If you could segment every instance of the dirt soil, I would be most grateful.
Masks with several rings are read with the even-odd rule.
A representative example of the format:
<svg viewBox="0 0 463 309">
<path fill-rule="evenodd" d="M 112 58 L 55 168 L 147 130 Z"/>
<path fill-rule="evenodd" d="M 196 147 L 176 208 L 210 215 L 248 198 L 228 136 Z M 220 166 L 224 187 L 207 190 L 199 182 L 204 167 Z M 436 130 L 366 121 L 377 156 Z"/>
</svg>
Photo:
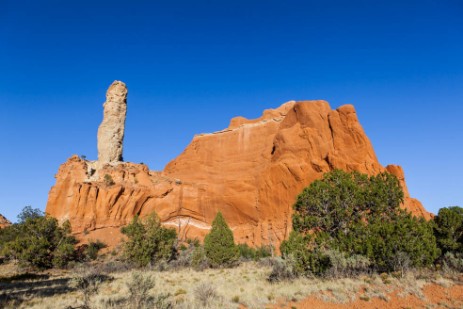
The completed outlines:
<svg viewBox="0 0 463 309">
<path fill-rule="evenodd" d="M 364 295 L 364 291 L 359 292 L 355 300 L 347 303 L 338 303 L 332 302 L 321 296 L 330 296 L 323 293 L 319 295 L 313 295 L 299 302 L 275 306 L 274 308 L 295 308 L 302 309 L 307 308 L 328 309 L 356 309 L 360 308 L 371 309 L 375 308 L 388 309 L 423 308 L 463 308 L 463 283 L 461 280 L 458 284 L 447 287 L 434 283 L 429 283 L 424 286 L 422 290 L 424 298 L 411 293 L 407 295 L 400 295 L 401 291 L 395 290 L 386 294 L 386 297 L 368 297 Z"/>
</svg>

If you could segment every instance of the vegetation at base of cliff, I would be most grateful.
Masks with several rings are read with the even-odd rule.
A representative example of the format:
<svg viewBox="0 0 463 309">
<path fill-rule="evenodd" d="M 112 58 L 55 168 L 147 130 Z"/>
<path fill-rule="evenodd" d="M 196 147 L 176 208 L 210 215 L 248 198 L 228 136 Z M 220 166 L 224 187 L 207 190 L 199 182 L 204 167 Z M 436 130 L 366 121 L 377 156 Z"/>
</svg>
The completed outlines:
<svg viewBox="0 0 463 309">
<path fill-rule="evenodd" d="M 55 298 L 60 300 L 60 308 L 75 306 L 81 301 L 83 308 L 133 307 L 176 308 L 204 307 L 208 308 L 261 307 L 284 300 L 291 304 L 312 294 L 320 295 L 321 290 L 332 296 L 331 302 L 347 303 L 358 297 L 364 303 L 375 297 L 387 301 L 391 290 L 399 290 L 422 300 L 424 283 L 438 284 L 446 288 L 459 283 L 463 267 L 463 209 L 459 207 L 442 208 L 434 219 L 428 222 L 414 217 L 399 208 L 402 198 L 398 181 L 390 175 L 370 176 L 334 171 L 319 182 L 327 181 L 331 185 L 319 184 L 306 188 L 299 196 L 295 208 L 295 228 L 280 246 L 282 257 L 273 257 L 272 247 L 252 248 L 245 244 L 235 244 L 232 232 L 221 213 L 217 214 L 203 245 L 196 239 L 181 239 L 173 229 L 164 228 L 155 213 L 144 219 L 136 218 L 121 231 L 127 236 L 123 249 L 124 261 L 117 253 L 97 255 L 106 244 L 96 240 L 75 248 L 75 240 L 70 234 L 70 224 L 58 225 L 56 220 L 46 216 L 38 210 L 28 207 L 19 215 L 19 222 L 0 231 L 0 253 L 36 269 L 67 266 L 67 270 L 60 273 L 69 277 L 49 280 L 57 285 Z M 13 308 L 49 304 L 51 297 L 43 293 L 42 285 L 50 275 L 25 273 L 1 278 L 0 307 Z M 15 291 L 14 287 L 22 277 L 27 284 L 37 281 L 37 288 Z M 461 307 L 461 302 L 448 303 L 448 307 Z M 144 267 L 142 272 L 131 267 Z M 6 262 L 1 267 L 10 266 Z"/>
<path fill-rule="evenodd" d="M 436 264 L 446 270 L 452 270 L 458 272 L 463 272 L 463 208 L 456 206 L 445 208 L 441 208 L 438 213 L 438 214 L 434 219 L 434 232 L 436 236 L 438 246 L 441 250 L 441 255 L 437 261 Z"/>
<path fill-rule="evenodd" d="M 120 230 L 126 235 L 127 239 L 123 244 L 123 258 L 135 267 L 155 266 L 160 269 L 176 269 L 190 267 L 196 270 L 203 270 L 208 268 L 229 267 L 237 266 L 241 261 L 258 260 L 272 256 L 273 249 L 269 246 L 252 248 L 245 244 L 235 244 L 233 234 L 220 211 L 213 222 L 210 232 L 206 235 L 203 246 L 197 239 L 180 239 L 175 230 L 162 227 L 158 216 L 154 213 L 142 221 L 137 215 L 130 224 Z"/>
<path fill-rule="evenodd" d="M 240 257 L 244 260 L 251 260 L 258 261 L 263 258 L 271 257 L 273 254 L 273 250 L 272 246 L 268 245 L 264 245 L 260 247 L 253 248 L 246 244 L 237 244 L 240 255 Z"/>
<path fill-rule="evenodd" d="M 238 261 L 240 254 L 239 248 L 235 245 L 234 240 L 233 233 L 227 224 L 220 211 L 218 212 L 212 223 L 212 227 L 210 233 L 205 236 L 204 243 L 204 247 L 205 255 L 212 267 L 228 266 Z"/>
<path fill-rule="evenodd" d="M 75 259 L 75 245 L 77 241 L 71 234 L 71 226 L 67 220 L 61 227 L 56 219 L 45 215 L 38 209 L 33 209 L 28 205 L 18 216 L 18 223 L 12 225 L 4 229 L 0 229 L 0 253 L 11 259 L 19 261 L 22 265 L 29 266 L 40 269 L 52 268 L 53 266 L 60 267 L 64 267 L 71 261 Z"/>
<path fill-rule="evenodd" d="M 159 217 L 154 213 L 142 220 L 137 216 L 135 216 L 131 223 L 121 229 L 121 232 L 127 236 L 127 240 L 123 243 L 124 251 L 124 257 L 130 262 L 139 267 L 156 264 L 162 261 L 167 261 L 173 259 L 175 256 L 175 245 L 177 237 L 176 230 L 162 227 Z"/>
<path fill-rule="evenodd" d="M 433 223 L 413 216 L 400 208 L 403 198 L 403 193 L 398 179 L 391 174 L 383 173 L 373 176 L 364 175 L 357 172 L 347 173 L 340 170 L 335 170 L 324 175 L 323 179 L 313 182 L 299 195 L 294 206 L 293 231 L 288 240 L 284 241 L 280 248 L 284 258 L 292 258 L 297 273 L 307 275 L 321 275 L 330 274 L 335 276 L 343 273 L 370 270 L 381 272 L 404 271 L 410 267 L 430 267 L 440 253 L 433 230 Z"/>
<path fill-rule="evenodd" d="M 363 273 L 377 272 L 404 273 L 411 268 L 426 268 L 443 269 L 459 272 L 463 272 L 463 208 L 456 206 L 444 208 L 429 222 L 411 215 L 400 207 L 403 202 L 403 193 L 398 179 L 387 173 L 370 176 L 356 172 L 348 173 L 338 170 L 334 170 L 304 189 L 294 205 L 293 230 L 280 247 L 281 258 L 271 259 L 274 270 L 270 276 L 271 281 L 294 278 L 301 275 L 338 277 L 353 276 Z M 132 222 L 121 230 L 128 238 L 123 244 L 123 256 L 132 266 L 141 267 L 156 265 L 160 269 L 175 269 L 186 267 L 201 270 L 211 268 L 236 266 L 243 261 L 259 261 L 274 255 L 273 248 L 269 246 L 253 248 L 245 244 L 235 244 L 233 233 L 220 211 L 213 222 L 210 233 L 205 237 L 203 246 L 198 240 L 180 239 L 175 230 L 163 227 L 158 216 L 154 213 L 143 220 L 135 216 Z M 0 230 L 0 257 L 18 261 L 22 265 L 40 269 L 55 267 L 65 267 L 71 262 L 96 261 L 100 250 L 107 246 L 97 239 L 76 248 L 76 239 L 72 236 L 69 222 L 59 225 L 57 220 L 43 214 L 40 210 L 26 206 L 18 217 L 19 222 Z"/>
<path fill-rule="evenodd" d="M 89 241 L 89 243 L 85 246 L 84 251 L 84 255 L 86 259 L 91 260 L 96 260 L 98 257 L 99 251 L 102 249 L 106 248 L 107 246 L 106 244 L 99 240 L 94 240 L 96 241 Z"/>
<path fill-rule="evenodd" d="M 21 266 L 37 269 L 47 269 L 55 267 L 60 268 L 66 267 L 72 262 L 82 262 L 88 260 L 95 260 L 100 250 L 107 246 L 98 240 L 76 247 L 77 241 L 75 237 L 71 234 L 71 224 L 66 220 L 61 226 L 56 219 L 46 215 L 38 209 L 34 209 L 27 205 L 18 216 L 18 222 L 0 230 L 0 256 L 10 260 L 18 261 Z"/>
<path fill-rule="evenodd" d="M 434 229 L 438 245 L 441 249 L 443 255 L 449 252 L 452 253 L 463 253 L 463 208 L 456 206 L 452 206 L 454 207 L 442 208 L 440 209 L 437 216 L 434 219 L 435 224 Z"/>
</svg>

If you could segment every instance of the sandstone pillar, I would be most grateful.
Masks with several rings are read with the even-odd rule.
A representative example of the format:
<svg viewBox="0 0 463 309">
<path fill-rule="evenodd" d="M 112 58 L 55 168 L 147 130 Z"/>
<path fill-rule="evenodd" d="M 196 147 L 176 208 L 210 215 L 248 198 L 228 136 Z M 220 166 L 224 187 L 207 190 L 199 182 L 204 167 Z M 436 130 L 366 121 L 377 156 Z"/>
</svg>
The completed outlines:
<svg viewBox="0 0 463 309">
<path fill-rule="evenodd" d="M 98 159 L 99 163 L 106 163 L 124 160 L 123 159 L 123 143 L 127 105 L 127 86 L 122 82 L 118 81 L 114 81 L 106 92 L 106 101 L 103 105 L 104 109 L 104 113 L 103 120 L 99 127 L 97 139 L 98 147 Z"/>
</svg>

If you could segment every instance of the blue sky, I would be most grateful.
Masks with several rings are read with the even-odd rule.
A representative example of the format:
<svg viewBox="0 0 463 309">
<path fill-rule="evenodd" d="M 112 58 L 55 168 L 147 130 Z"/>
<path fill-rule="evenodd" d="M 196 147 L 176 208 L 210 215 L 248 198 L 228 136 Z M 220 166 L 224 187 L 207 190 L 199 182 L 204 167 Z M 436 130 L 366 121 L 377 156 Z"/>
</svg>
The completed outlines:
<svg viewBox="0 0 463 309">
<path fill-rule="evenodd" d="M 125 161 L 144 162 L 157 171 L 182 152 L 195 134 L 223 129 L 233 116 L 258 117 L 264 109 L 275 107 L 289 100 L 325 99 L 335 108 L 346 103 L 353 104 L 382 164 L 396 163 L 403 166 L 410 192 L 432 212 L 450 205 L 463 205 L 462 174 L 463 56 L 463 3 L 459 1 L 354 1 L 124 1 L 0 0 L 0 130 L 2 173 L 0 180 L 0 212 L 12 221 L 25 205 L 44 209 L 58 166 L 73 154 L 86 155 L 88 159 L 97 159 L 96 132 L 101 119 L 106 88 L 115 80 L 122 80 L 128 85 L 129 95 L 124 154 Z"/>
</svg>

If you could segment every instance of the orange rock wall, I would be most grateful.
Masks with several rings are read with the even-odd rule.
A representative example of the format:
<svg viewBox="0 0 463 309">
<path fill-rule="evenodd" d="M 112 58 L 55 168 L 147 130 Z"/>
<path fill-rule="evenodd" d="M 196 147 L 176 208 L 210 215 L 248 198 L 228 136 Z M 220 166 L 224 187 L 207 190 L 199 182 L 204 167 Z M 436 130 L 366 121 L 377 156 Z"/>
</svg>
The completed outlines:
<svg viewBox="0 0 463 309">
<path fill-rule="evenodd" d="M 11 222 L 7 220 L 4 216 L 0 214 L 0 228 L 3 228 L 8 226 L 11 225 Z"/>
<path fill-rule="evenodd" d="M 232 119 L 228 128 L 215 133 L 196 135 L 182 154 L 167 165 L 164 171 L 159 172 L 151 171 L 144 165 L 129 163 L 111 163 L 98 168 L 94 175 L 89 172 L 94 163 L 86 161 L 74 156 L 61 166 L 56 177 L 56 184 L 50 191 L 46 212 L 62 221 L 69 219 L 75 232 L 83 238 L 101 239 L 112 245 L 117 244 L 121 237 L 119 228 L 129 222 L 137 214 L 144 216 L 156 211 L 165 225 L 176 227 L 186 236 L 202 238 L 209 231 L 211 223 L 217 212 L 221 211 L 234 232 L 236 241 L 256 245 L 271 243 L 276 246 L 289 234 L 291 227 L 292 206 L 298 193 L 313 181 L 322 177 L 324 173 L 336 168 L 350 171 L 354 170 L 369 174 L 375 174 L 386 170 L 399 178 L 405 193 L 405 207 L 417 215 L 430 219 L 430 214 L 424 210 L 420 202 L 410 197 L 405 183 L 403 171 L 399 166 L 390 165 L 385 168 L 380 165 L 371 144 L 359 122 L 353 105 L 345 105 L 333 111 L 326 101 L 287 102 L 275 110 L 266 110 L 259 119 L 250 120 L 240 117 Z M 111 185 L 103 180 L 106 174 L 111 176 L 115 184 Z"/>
</svg>

